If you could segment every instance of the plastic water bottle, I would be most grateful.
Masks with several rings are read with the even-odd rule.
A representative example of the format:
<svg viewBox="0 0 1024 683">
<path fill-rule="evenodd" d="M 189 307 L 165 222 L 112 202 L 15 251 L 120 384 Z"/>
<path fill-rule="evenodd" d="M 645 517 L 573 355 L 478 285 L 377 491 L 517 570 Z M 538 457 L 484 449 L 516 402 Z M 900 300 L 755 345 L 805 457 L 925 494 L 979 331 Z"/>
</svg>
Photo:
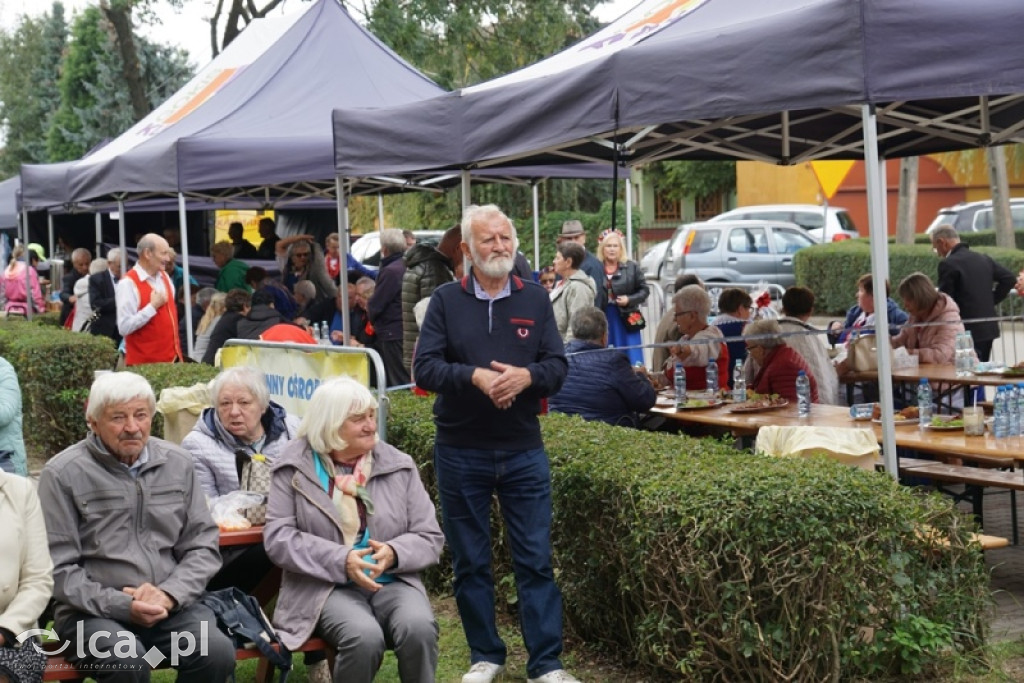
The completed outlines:
<svg viewBox="0 0 1024 683">
<path fill-rule="evenodd" d="M 1024 436 L 1024 383 L 1018 383 L 1016 386 L 1016 403 L 1015 410 L 1018 416 L 1018 427 L 1017 436 Z"/>
<path fill-rule="evenodd" d="M 1008 422 L 1007 437 L 1019 436 L 1021 426 L 1020 413 L 1018 409 L 1019 401 L 1019 389 L 1017 385 L 1007 385 L 1007 408 Z"/>
<path fill-rule="evenodd" d="M 964 332 L 965 346 L 964 344 L 966 361 L 965 359 L 966 374 L 969 375 L 973 373 L 977 362 L 977 358 L 974 346 L 972 333 L 969 330 Z"/>
<path fill-rule="evenodd" d="M 993 436 L 996 438 L 1006 438 L 1009 434 L 1009 409 L 1007 387 L 1001 385 L 997 390 L 994 402 Z"/>
<path fill-rule="evenodd" d="M 746 386 L 745 377 L 743 371 L 743 364 L 742 360 L 737 359 L 734 366 L 733 375 L 733 401 L 738 403 L 746 401 Z"/>
<path fill-rule="evenodd" d="M 676 361 L 674 365 L 674 380 L 675 400 L 677 409 L 686 402 L 687 396 L 685 370 L 681 361 Z"/>
<path fill-rule="evenodd" d="M 930 425 L 933 411 L 932 402 L 932 391 L 929 381 L 925 378 L 921 378 L 917 392 L 917 398 L 919 413 L 919 424 L 921 428 Z"/>
<path fill-rule="evenodd" d="M 312 326 L 312 330 L 311 334 L 314 340 L 319 342 L 320 338 L 320 328 L 319 323 L 313 321 Z"/>
<path fill-rule="evenodd" d="M 322 345 L 331 345 L 330 332 L 330 324 L 326 321 L 322 321 L 320 329 L 320 334 L 319 343 Z"/>
<path fill-rule="evenodd" d="M 970 374 L 970 359 L 967 348 L 967 338 L 966 333 L 957 333 L 955 344 L 955 373 L 957 377 L 963 377 Z"/>
<path fill-rule="evenodd" d="M 796 389 L 798 413 L 798 417 L 808 417 L 811 412 L 811 386 L 809 378 L 804 370 L 799 370 L 796 381 Z"/>
<path fill-rule="evenodd" d="M 719 389 L 718 382 L 718 369 L 716 359 L 712 358 L 709 362 L 706 369 L 706 390 L 710 398 L 716 398 Z"/>
</svg>

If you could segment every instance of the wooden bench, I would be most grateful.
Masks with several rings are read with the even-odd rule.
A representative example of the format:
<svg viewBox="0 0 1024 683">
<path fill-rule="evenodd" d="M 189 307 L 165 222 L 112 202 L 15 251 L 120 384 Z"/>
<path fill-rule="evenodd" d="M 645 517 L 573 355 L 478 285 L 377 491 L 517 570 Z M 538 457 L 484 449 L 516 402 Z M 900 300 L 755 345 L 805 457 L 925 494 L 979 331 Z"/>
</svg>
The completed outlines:
<svg viewBox="0 0 1024 683">
<path fill-rule="evenodd" d="M 49 654 L 42 681 L 84 681 L 88 675 L 77 670 L 73 664 L 59 654 Z M 237 649 L 235 654 L 236 662 L 256 658 L 260 660 L 257 666 L 256 683 L 273 683 L 275 669 L 255 646 Z M 307 641 L 298 649 L 292 652 L 306 652 L 320 650 L 328 651 L 328 660 L 333 666 L 333 651 L 327 643 L 321 639 L 314 637 Z M 169 668 L 166 663 L 156 668 Z"/>
<path fill-rule="evenodd" d="M 969 500 L 978 523 L 983 526 L 983 496 L 985 488 L 999 488 L 1009 490 L 1011 494 L 1011 521 L 1014 546 L 1019 543 L 1016 503 L 1016 491 L 1024 491 L 1024 471 L 1016 470 L 996 469 L 997 465 L 990 463 L 986 466 L 971 466 L 948 464 L 936 461 L 911 458 L 900 458 L 899 467 L 901 475 L 924 478 L 939 483 L 935 488 L 953 497 L 955 501 Z M 951 491 L 940 484 L 964 485 L 964 492 Z M 1006 466 L 1013 467 L 1013 462 Z"/>
</svg>

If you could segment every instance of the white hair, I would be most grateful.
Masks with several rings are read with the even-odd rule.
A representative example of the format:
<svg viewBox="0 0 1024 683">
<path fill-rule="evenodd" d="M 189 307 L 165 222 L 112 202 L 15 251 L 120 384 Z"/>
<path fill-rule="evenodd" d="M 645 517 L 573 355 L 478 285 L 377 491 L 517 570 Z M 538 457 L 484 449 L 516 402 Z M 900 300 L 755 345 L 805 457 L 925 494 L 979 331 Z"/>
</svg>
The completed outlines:
<svg viewBox="0 0 1024 683">
<path fill-rule="evenodd" d="M 107 260 L 108 262 L 120 260 L 121 252 L 120 248 L 115 247 L 109 250 L 107 254 Z"/>
<path fill-rule="evenodd" d="M 345 420 L 354 415 L 360 415 L 377 408 L 378 403 L 369 389 L 351 377 L 339 376 L 328 380 L 319 385 L 312 395 L 305 415 L 297 431 L 298 438 L 306 438 L 312 448 L 318 452 L 326 455 L 334 451 L 344 451 L 348 445 L 340 436 L 340 429 Z"/>
<path fill-rule="evenodd" d="M 380 236 L 380 244 L 382 248 L 387 250 L 388 254 L 401 254 L 406 248 L 406 243 L 404 234 L 402 230 L 397 228 L 389 228 L 381 231 Z"/>
<path fill-rule="evenodd" d="M 514 253 L 518 251 L 519 244 L 516 229 L 511 219 L 495 204 L 489 204 L 485 205 L 470 205 L 465 209 L 461 223 L 461 231 L 462 241 L 468 244 L 472 245 L 472 229 L 473 223 L 480 219 L 497 216 L 506 221 L 510 228 L 513 243 L 512 250 Z"/>
<path fill-rule="evenodd" d="M 219 400 L 220 393 L 228 386 L 241 387 L 250 393 L 263 413 L 269 408 L 270 398 L 265 375 L 261 369 L 248 366 L 235 366 L 223 370 L 213 381 L 210 388 L 211 403 L 216 406 Z"/>
<path fill-rule="evenodd" d="M 108 260 L 104 258 L 100 257 L 95 259 L 91 261 L 89 269 L 89 274 L 94 274 L 106 271 L 108 268 Z"/>
<path fill-rule="evenodd" d="M 88 421 L 98 421 L 109 405 L 125 403 L 138 399 L 143 399 L 147 400 L 150 413 L 154 413 L 156 402 L 154 392 L 148 381 L 140 375 L 130 372 L 123 371 L 107 373 L 96 378 L 91 386 L 86 408 L 86 417 Z"/>
</svg>

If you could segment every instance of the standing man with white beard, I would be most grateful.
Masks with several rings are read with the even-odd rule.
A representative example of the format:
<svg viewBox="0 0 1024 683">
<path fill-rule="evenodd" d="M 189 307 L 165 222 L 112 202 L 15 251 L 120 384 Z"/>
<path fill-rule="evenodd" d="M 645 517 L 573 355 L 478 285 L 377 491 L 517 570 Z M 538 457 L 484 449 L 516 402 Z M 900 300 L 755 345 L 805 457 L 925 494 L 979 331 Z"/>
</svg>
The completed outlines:
<svg viewBox="0 0 1024 683">
<path fill-rule="evenodd" d="M 455 595 L 473 663 L 462 683 L 489 683 L 504 671 L 507 650 L 496 628 L 494 582 L 491 567 L 490 513 L 492 496 L 496 493 L 512 550 L 522 634 L 529 654 L 527 669 L 529 683 L 579 683 L 563 669 L 559 659 L 562 649 L 562 600 L 553 575 L 550 536 L 552 509 L 549 465 L 538 422 L 541 400 L 559 391 L 568 368 L 549 297 L 545 288 L 510 274 L 518 245 L 514 226 L 496 205 L 467 207 L 462 222 L 462 252 L 471 262 L 471 269 L 461 280 L 443 285 L 433 292 L 420 333 L 414 371 L 418 386 L 437 393 L 434 409 L 436 428 L 434 457 L 444 530 L 453 558 Z"/>
</svg>

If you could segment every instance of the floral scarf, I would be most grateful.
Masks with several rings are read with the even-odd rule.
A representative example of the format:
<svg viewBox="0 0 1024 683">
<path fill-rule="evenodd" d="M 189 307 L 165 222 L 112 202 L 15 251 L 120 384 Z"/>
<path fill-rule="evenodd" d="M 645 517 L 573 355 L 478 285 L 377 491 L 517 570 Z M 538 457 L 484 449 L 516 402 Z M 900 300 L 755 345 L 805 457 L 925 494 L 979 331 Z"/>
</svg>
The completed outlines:
<svg viewBox="0 0 1024 683">
<path fill-rule="evenodd" d="M 337 471 L 341 468 L 327 455 L 314 451 L 320 467 L 326 475 L 326 481 L 321 478 L 341 519 L 344 543 L 354 547 L 360 540 L 360 531 L 362 526 L 359 503 L 363 504 L 366 515 L 372 515 L 374 511 L 373 503 L 365 486 L 372 472 L 373 460 L 372 453 L 365 454 L 356 461 L 351 474 Z"/>
</svg>

